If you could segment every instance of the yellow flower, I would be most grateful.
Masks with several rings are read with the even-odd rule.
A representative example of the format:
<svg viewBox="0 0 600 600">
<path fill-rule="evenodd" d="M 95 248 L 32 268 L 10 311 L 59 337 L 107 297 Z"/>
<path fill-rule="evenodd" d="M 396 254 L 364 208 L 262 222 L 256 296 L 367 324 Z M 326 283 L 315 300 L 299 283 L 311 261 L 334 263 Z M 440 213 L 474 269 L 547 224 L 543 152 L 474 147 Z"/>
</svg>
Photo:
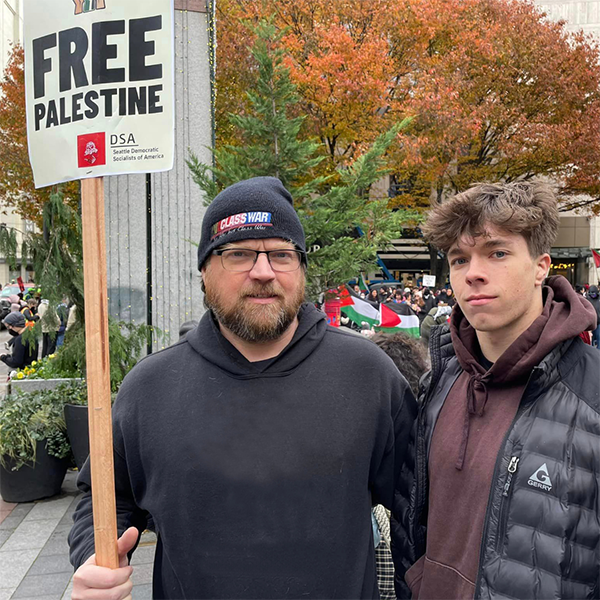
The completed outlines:
<svg viewBox="0 0 600 600">
<path fill-rule="evenodd" d="M 23 379 L 24 377 L 24 373 L 22 372 L 18 372 L 16 377 L 18 378 L 16 379 Z"/>
<path fill-rule="evenodd" d="M 47 357 L 50 359 L 54 359 L 56 356 L 56 354 L 51 354 Z"/>
<path fill-rule="evenodd" d="M 30 369 L 30 374 L 34 374 L 36 371 L 35 369 Z"/>
<path fill-rule="evenodd" d="M 34 367 L 37 365 L 37 361 L 32 361 L 31 366 Z"/>
</svg>

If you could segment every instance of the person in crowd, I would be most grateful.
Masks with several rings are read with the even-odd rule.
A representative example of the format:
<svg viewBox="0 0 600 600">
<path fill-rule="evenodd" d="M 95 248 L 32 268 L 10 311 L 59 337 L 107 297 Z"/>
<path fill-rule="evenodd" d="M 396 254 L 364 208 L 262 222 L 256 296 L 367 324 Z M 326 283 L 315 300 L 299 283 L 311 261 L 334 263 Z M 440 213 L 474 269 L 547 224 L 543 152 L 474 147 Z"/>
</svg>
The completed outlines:
<svg viewBox="0 0 600 600">
<path fill-rule="evenodd" d="M 27 342 L 23 340 L 22 335 L 26 329 L 26 318 L 19 312 L 11 312 L 3 319 L 3 323 L 12 338 L 10 345 L 11 349 L 11 354 L 0 354 L 0 360 L 13 369 L 22 369 L 37 360 L 39 348 L 37 342 Z"/>
<path fill-rule="evenodd" d="M 401 332 L 391 334 L 377 333 L 370 339 L 391 358 L 398 369 L 406 379 L 416 397 L 418 393 L 419 381 L 428 369 L 428 364 L 426 352 L 423 347 L 416 338 Z"/>
<path fill-rule="evenodd" d="M 438 299 L 438 303 L 441 302 L 448 306 L 453 307 L 455 303 L 455 298 L 454 300 L 452 288 L 448 287 L 441 290 Z"/>
<path fill-rule="evenodd" d="M 422 312 L 426 316 L 436 304 L 436 297 L 432 294 L 430 289 L 426 287 L 423 291 L 423 295 L 424 305 L 422 308 Z"/>
<path fill-rule="evenodd" d="M 368 299 L 371 301 L 379 304 L 379 297 L 378 293 L 376 289 L 374 289 L 370 291 Z"/>
<path fill-rule="evenodd" d="M 21 311 L 26 321 L 26 326 L 33 327 L 40 318 L 37 312 L 37 302 L 34 298 L 30 298 L 27 300 L 27 304 Z"/>
<path fill-rule="evenodd" d="M 560 276 L 547 278 L 551 262 L 549 252 L 558 232 L 559 216 L 555 194 L 547 184 L 533 181 L 477 185 L 432 209 L 423 228 L 425 239 L 448 256 L 451 283 L 457 300 L 449 327 L 432 328 L 430 346 L 432 370 L 421 385 L 419 418 L 411 439 L 411 457 L 398 480 L 393 527 L 397 593 L 399 598 L 449 598 L 576 599 L 597 597 L 600 590 L 600 396 L 599 392 L 600 354 L 582 341 L 578 334 L 597 328 L 595 309 Z"/>
<path fill-rule="evenodd" d="M 353 288 L 353 289 L 357 296 L 363 299 L 364 299 L 366 295 L 364 291 L 359 288 L 361 287 L 357 284 L 355 284 Z"/>
<path fill-rule="evenodd" d="M 68 298 L 64 297 L 57 307 L 56 312 L 60 322 L 56 343 L 56 349 L 60 348 L 63 344 L 69 316 Z"/>
<path fill-rule="evenodd" d="M 591 285 L 588 292 L 587 297 L 588 301 L 592 304 L 596 312 L 598 325 L 593 331 L 591 337 L 591 344 L 600 350 L 600 299 L 599 288 L 595 285 Z"/>
<path fill-rule="evenodd" d="M 42 298 L 38 308 L 38 315 L 41 321 L 42 335 L 42 358 L 54 353 L 56 349 L 56 344 L 58 333 L 60 326 L 60 321 L 54 309 L 50 307 L 48 299 Z"/>
<path fill-rule="evenodd" d="M 434 306 L 424 318 L 421 324 L 420 333 L 420 339 L 423 345 L 427 348 L 429 345 L 430 336 L 432 327 L 443 325 L 447 324 L 449 322 L 452 308 L 450 307 L 441 300 L 436 306 Z"/>
<path fill-rule="evenodd" d="M 325 315 L 304 300 L 307 257 L 304 232 L 290 195 L 277 178 L 259 177 L 230 185 L 215 198 L 205 212 L 197 257 L 208 310 L 184 340 L 141 360 L 125 378 L 113 408 L 116 502 L 121 568 L 111 571 L 95 565 L 89 464 L 83 467 L 78 484 L 84 495 L 74 515 L 74 525 L 69 537 L 71 561 L 75 567 L 73 597 L 124 599 L 132 590 L 128 559 L 151 515 L 158 536 L 153 583 L 153 598 L 378 598 L 370 506 L 375 502 L 390 507 L 417 406 L 408 383 L 385 354 L 362 337 L 327 326 Z"/>
<path fill-rule="evenodd" d="M 77 305 L 73 302 L 70 307 L 69 306 L 67 321 L 66 325 L 65 332 L 71 331 L 75 325 L 77 321 Z"/>
<path fill-rule="evenodd" d="M 414 309 L 416 313 L 419 318 L 419 323 L 422 323 L 426 315 L 424 312 L 425 302 L 421 294 L 416 292 L 414 296 Z"/>
</svg>

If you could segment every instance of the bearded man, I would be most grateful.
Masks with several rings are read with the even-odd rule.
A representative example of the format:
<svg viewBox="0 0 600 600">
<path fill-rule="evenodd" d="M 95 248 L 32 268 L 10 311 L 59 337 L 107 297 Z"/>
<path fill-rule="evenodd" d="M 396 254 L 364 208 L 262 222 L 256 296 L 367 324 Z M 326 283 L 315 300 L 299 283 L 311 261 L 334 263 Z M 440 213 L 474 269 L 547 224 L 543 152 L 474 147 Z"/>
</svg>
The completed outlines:
<svg viewBox="0 0 600 600">
<path fill-rule="evenodd" d="M 152 598 L 378 598 L 370 506 L 379 503 L 390 506 L 417 407 L 409 387 L 390 359 L 368 340 L 327 326 L 325 315 L 304 301 L 306 264 L 305 236 L 290 195 L 277 178 L 259 177 L 232 185 L 217 196 L 204 216 L 198 259 L 208 309 L 197 327 L 178 343 L 141 361 L 124 380 L 113 411 L 120 568 L 113 571 L 95 566 L 89 470 L 85 466 L 78 482 L 85 494 L 75 514 L 70 540 L 72 562 L 75 568 L 73 599 L 126 598 L 131 590 L 129 555 L 151 517 L 158 535 Z"/>
</svg>

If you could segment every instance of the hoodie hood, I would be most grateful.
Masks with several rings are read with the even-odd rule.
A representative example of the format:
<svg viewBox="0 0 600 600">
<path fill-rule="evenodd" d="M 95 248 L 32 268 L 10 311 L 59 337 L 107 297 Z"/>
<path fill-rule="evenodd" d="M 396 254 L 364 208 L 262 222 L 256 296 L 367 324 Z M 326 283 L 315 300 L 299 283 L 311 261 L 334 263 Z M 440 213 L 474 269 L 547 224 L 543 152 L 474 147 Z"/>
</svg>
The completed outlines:
<svg viewBox="0 0 600 600">
<path fill-rule="evenodd" d="M 301 306 L 298 316 L 299 324 L 290 343 L 278 356 L 269 361 L 250 362 L 230 343 L 221 334 L 218 323 L 212 312 L 207 310 L 196 328 L 187 335 L 186 342 L 190 344 L 194 350 L 206 360 L 218 367 L 232 377 L 238 379 L 250 379 L 264 377 L 280 377 L 285 376 L 294 371 L 316 348 L 322 341 L 327 329 L 327 323 L 325 315 L 308 302 Z"/>
<path fill-rule="evenodd" d="M 544 306 L 541 314 L 526 331 L 521 334 L 492 366 L 489 370 L 480 364 L 480 348 L 475 329 L 471 326 L 458 305 L 454 308 L 450 325 L 452 341 L 458 361 L 468 377 L 466 392 L 467 402 L 462 442 L 456 468 L 462 469 L 469 434 L 470 420 L 473 415 L 483 416 L 489 394 L 500 388 L 505 389 L 523 390 L 532 370 L 560 343 L 578 336 L 582 331 L 593 330 L 596 326 L 596 312 L 591 304 L 584 298 L 575 292 L 563 276 L 555 276 L 548 279 L 543 289 Z"/>
<path fill-rule="evenodd" d="M 451 319 L 451 334 L 457 357 L 463 369 L 474 376 L 480 377 L 485 374 L 487 382 L 496 384 L 512 382 L 528 376 L 532 369 L 555 347 L 560 343 L 577 336 L 584 331 L 593 330 L 596 326 L 596 313 L 590 302 L 575 292 L 563 276 L 555 276 L 548 279 L 543 289 L 544 304 L 542 313 L 525 332 L 521 334 L 488 371 L 479 362 L 480 350 L 475 330 L 469 323 L 458 305 L 454 309 Z"/>
</svg>

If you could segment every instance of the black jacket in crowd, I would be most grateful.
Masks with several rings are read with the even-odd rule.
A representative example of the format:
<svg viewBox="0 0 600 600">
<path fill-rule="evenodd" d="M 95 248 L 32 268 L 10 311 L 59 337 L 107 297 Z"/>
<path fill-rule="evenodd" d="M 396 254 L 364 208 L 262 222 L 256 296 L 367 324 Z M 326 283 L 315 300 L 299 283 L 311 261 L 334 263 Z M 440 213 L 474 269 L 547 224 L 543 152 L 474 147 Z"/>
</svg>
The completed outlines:
<svg viewBox="0 0 600 600">
<path fill-rule="evenodd" d="M 289 345 L 275 359 L 250 363 L 221 334 L 211 314 L 206 312 L 199 325 L 182 341 L 141 361 L 124 380 L 113 410 L 118 532 L 133 524 L 142 531 L 151 515 L 158 536 L 153 583 L 154 599 L 245 598 L 378 598 L 371 516 L 372 504 L 392 505 L 395 484 L 416 413 L 416 403 L 408 385 L 389 358 L 366 338 L 327 327 L 323 314 L 307 303 L 300 311 L 298 328 Z M 71 562 L 78 568 L 94 551 L 89 467 L 83 467 L 78 486 L 86 493 L 76 511 L 70 536 Z"/>
<path fill-rule="evenodd" d="M 475 597 L 495 600 L 522 599 L 600 599 L 600 352 L 576 337 L 560 344 L 533 370 L 516 416 L 498 456 L 493 477 L 481 547 Z M 395 500 L 392 536 L 398 598 L 411 598 L 410 591 L 404 580 L 405 573 L 426 551 L 428 491 L 428 453 L 434 427 L 448 393 L 462 371 L 455 356 L 447 326 L 433 328 L 430 343 L 432 367 L 419 400 L 419 414 Z M 527 483 L 541 463 L 546 463 L 551 485 L 542 490 Z M 518 468 L 509 482 L 508 464 L 512 457 L 519 457 Z"/>
<path fill-rule="evenodd" d="M 29 365 L 34 361 L 37 360 L 38 354 L 38 343 L 28 344 L 24 343 L 21 334 L 12 338 L 11 343 L 12 350 L 11 354 L 4 355 L 1 360 L 9 367 L 15 369 L 21 369 Z"/>
</svg>

